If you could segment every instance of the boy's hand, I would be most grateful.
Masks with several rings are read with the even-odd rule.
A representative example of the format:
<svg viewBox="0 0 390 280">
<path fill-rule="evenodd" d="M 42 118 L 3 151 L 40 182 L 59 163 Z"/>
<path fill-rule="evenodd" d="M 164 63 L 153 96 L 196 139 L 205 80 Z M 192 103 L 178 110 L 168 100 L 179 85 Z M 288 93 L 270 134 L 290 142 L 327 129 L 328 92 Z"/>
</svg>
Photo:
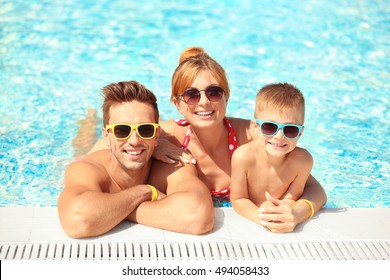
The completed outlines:
<svg viewBox="0 0 390 280">
<path fill-rule="evenodd" d="M 276 198 L 271 195 L 267 192 L 265 194 L 267 201 L 261 204 L 259 211 L 259 216 L 261 219 L 261 224 L 266 227 L 271 231 L 277 233 L 281 233 L 292 232 L 297 224 L 295 221 L 294 216 L 292 209 L 292 206 L 283 201 Z"/>
</svg>

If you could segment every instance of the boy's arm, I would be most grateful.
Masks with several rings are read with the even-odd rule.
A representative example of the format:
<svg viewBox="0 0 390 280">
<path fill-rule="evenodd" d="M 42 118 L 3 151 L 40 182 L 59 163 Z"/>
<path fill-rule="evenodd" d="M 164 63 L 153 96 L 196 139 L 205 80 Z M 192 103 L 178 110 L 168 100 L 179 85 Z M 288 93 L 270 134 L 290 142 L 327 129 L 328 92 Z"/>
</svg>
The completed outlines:
<svg viewBox="0 0 390 280">
<path fill-rule="evenodd" d="M 230 197 L 232 205 L 235 211 L 244 217 L 258 224 L 261 222 L 259 215 L 258 208 L 249 198 L 248 188 L 247 181 L 247 172 L 248 158 L 249 154 L 243 151 L 244 146 L 242 146 L 234 152 L 232 159 L 231 168 L 231 190 Z"/>
<path fill-rule="evenodd" d="M 214 210 L 211 197 L 209 190 L 206 186 L 198 177 L 196 166 L 189 164 L 184 165 L 180 163 L 173 164 L 169 164 L 154 160 L 149 179 L 149 183 L 153 185 L 161 191 L 166 192 L 167 196 L 160 200 L 153 202 L 144 202 L 134 211 L 128 217 L 129 220 L 145 225 L 172 231 L 191 234 L 202 234 L 211 231 L 214 225 Z"/>
<path fill-rule="evenodd" d="M 305 184 L 305 187 L 302 195 L 299 199 L 305 199 L 311 202 L 313 207 L 314 213 L 318 212 L 325 204 L 327 200 L 327 196 L 324 189 L 316 179 L 310 174 Z M 305 203 L 300 203 L 296 205 L 295 204 L 294 209 L 296 213 L 296 218 L 299 223 L 307 219 L 307 212 L 311 210 L 309 206 Z"/>
<path fill-rule="evenodd" d="M 104 233 L 112 229 L 123 220 L 142 202 L 151 199 L 152 192 L 149 186 L 145 185 L 134 186 L 117 193 L 109 193 L 102 191 L 110 186 L 110 178 L 106 174 L 105 169 L 90 162 L 74 162 L 67 167 L 64 180 L 64 188 L 59 197 L 58 202 L 58 211 L 61 224 L 65 232 L 71 237 L 76 238 L 80 238 L 96 236 Z"/>
</svg>

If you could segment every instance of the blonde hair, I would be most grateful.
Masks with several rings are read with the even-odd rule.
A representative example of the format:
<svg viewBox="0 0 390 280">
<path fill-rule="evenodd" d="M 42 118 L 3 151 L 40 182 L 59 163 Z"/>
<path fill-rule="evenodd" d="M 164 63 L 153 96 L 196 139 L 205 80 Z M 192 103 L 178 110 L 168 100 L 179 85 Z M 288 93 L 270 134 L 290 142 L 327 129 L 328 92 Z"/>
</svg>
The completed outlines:
<svg viewBox="0 0 390 280">
<path fill-rule="evenodd" d="M 255 117 L 260 112 L 271 109 L 282 113 L 291 110 L 296 110 L 302 114 L 302 122 L 304 121 L 305 113 L 305 102 L 304 97 L 300 90 L 296 87 L 288 83 L 276 83 L 274 84 L 269 84 L 260 89 L 256 96 Z"/>
<path fill-rule="evenodd" d="M 195 79 L 201 72 L 205 71 L 209 71 L 213 77 L 217 80 L 219 86 L 223 89 L 225 94 L 226 100 L 228 100 L 230 96 L 230 91 L 228 83 L 226 74 L 222 66 L 212 58 L 205 52 L 203 48 L 199 47 L 190 47 L 183 50 L 182 54 L 180 55 L 179 64 L 175 70 L 172 77 L 172 86 L 171 101 L 173 101 L 176 97 L 180 95 L 192 84 Z"/>
</svg>

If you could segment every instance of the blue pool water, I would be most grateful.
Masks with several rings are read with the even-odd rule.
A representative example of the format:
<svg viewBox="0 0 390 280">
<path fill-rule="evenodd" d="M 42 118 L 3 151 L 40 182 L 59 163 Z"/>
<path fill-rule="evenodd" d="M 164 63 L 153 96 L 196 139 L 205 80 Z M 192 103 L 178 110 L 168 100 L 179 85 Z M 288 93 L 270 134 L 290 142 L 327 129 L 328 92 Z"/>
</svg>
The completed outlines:
<svg viewBox="0 0 390 280">
<path fill-rule="evenodd" d="M 20 1 L 0 0 L 0 7 L 0 196 L 0 206 L 56 206 L 64 169 L 73 157 L 72 141 L 78 129 L 77 120 L 84 118 L 88 108 L 100 109 L 100 88 L 109 83 L 124 80 L 138 80 L 157 94 L 163 119 L 178 117 L 175 107 L 169 105 L 171 75 L 183 48 L 194 45 L 204 47 L 227 71 L 231 88 L 228 115 L 251 119 L 254 105 L 254 97 L 259 88 L 269 82 L 286 81 L 297 85 L 306 96 L 307 107 L 305 132 L 299 143 L 313 154 L 315 161 L 313 174 L 323 185 L 328 195 L 327 207 L 390 207 L 389 149 L 390 11 L 388 1 L 373 0 L 307 1 L 233 1 L 115 1 L 59 1 Z"/>
</svg>

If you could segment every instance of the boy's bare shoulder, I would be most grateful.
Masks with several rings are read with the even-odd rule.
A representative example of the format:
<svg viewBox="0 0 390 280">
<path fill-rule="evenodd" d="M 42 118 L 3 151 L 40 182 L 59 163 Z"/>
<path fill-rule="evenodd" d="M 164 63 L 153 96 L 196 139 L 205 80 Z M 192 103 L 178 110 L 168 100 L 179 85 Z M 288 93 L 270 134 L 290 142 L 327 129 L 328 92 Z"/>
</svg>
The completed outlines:
<svg viewBox="0 0 390 280">
<path fill-rule="evenodd" d="M 293 157 L 293 159 L 300 162 L 310 164 L 308 163 L 313 164 L 313 158 L 309 151 L 305 149 L 300 147 L 296 147 L 293 151 L 292 153 Z"/>
</svg>

